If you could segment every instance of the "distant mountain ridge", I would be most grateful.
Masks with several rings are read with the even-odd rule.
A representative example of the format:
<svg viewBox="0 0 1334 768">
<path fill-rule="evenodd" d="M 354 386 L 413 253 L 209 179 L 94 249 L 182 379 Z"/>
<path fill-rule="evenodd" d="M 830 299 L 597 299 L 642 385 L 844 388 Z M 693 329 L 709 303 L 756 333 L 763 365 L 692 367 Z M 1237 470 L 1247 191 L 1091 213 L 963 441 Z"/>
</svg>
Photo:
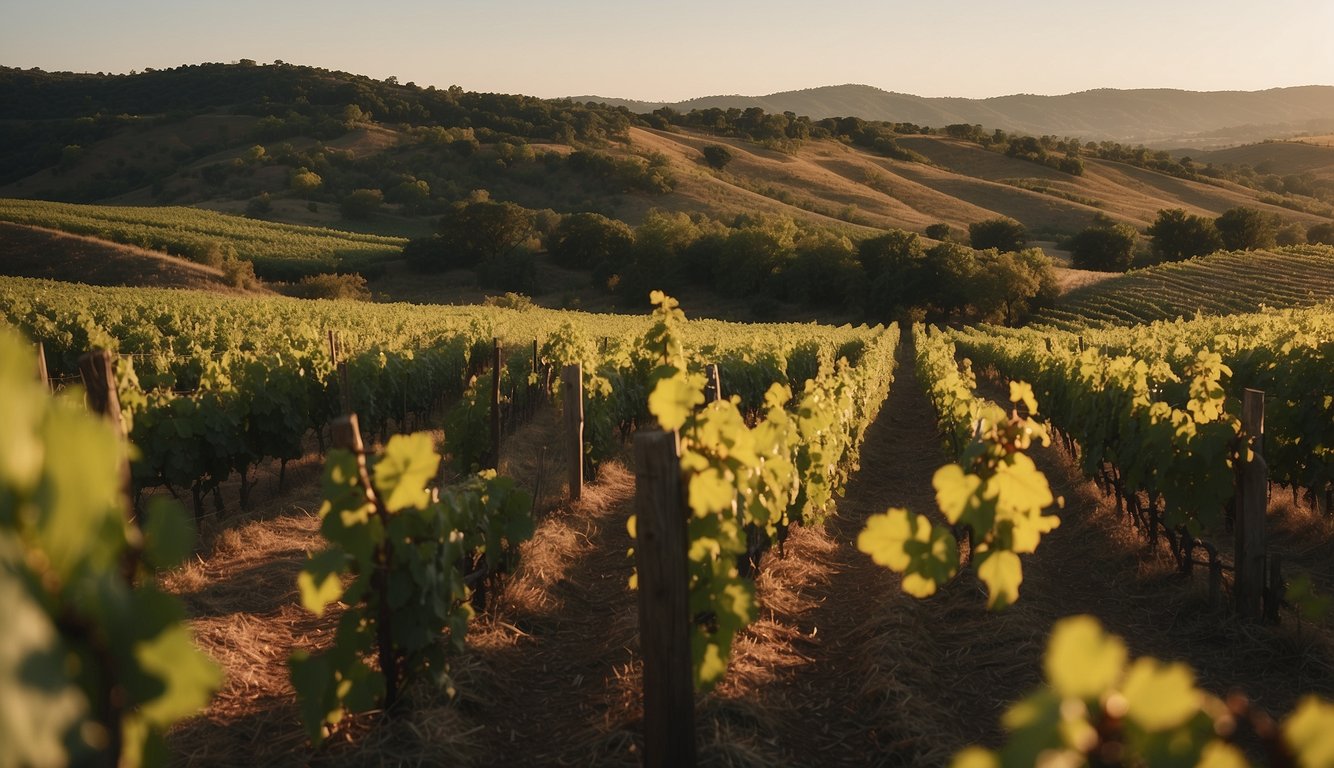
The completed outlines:
<svg viewBox="0 0 1334 768">
<path fill-rule="evenodd" d="M 1254 91 L 1201 92 L 1169 89 L 1100 89 L 1055 96 L 1020 94 L 981 99 L 924 97 L 887 91 L 867 85 L 849 84 L 775 93 L 758 97 L 734 95 L 709 96 L 675 103 L 649 102 L 591 96 L 573 97 L 578 102 L 596 101 L 642 113 L 666 106 L 685 113 L 693 109 L 759 107 L 768 112 L 790 112 L 815 118 L 849 116 L 938 127 L 959 122 L 1037 135 L 1048 134 L 1164 146 L 1218 146 L 1334 129 L 1334 86 L 1303 86 Z"/>
</svg>

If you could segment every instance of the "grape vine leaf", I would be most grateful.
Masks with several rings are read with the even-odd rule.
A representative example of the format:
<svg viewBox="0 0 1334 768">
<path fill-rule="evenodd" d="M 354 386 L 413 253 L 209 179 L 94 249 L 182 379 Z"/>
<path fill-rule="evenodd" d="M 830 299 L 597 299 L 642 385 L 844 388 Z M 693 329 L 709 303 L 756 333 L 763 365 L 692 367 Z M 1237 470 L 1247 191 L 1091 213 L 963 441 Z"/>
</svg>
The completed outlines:
<svg viewBox="0 0 1334 768">
<path fill-rule="evenodd" d="M 1145 657 L 1136 660 L 1130 668 L 1121 690 L 1128 703 L 1127 717 L 1149 732 L 1167 731 L 1182 725 L 1199 711 L 1202 701 L 1200 692 L 1195 688 L 1193 671 L 1183 663 L 1162 663 L 1152 658 Z"/>
<path fill-rule="evenodd" d="M 705 402 L 701 381 L 697 382 L 683 373 L 678 372 L 658 381 L 648 399 L 648 411 L 656 417 L 662 429 L 669 431 L 677 430 L 684 425 L 695 407 Z"/>
<path fill-rule="evenodd" d="M 1282 727 L 1283 738 L 1299 755 L 1299 764 L 1305 768 L 1334 765 L 1334 703 L 1326 702 L 1313 695 L 1308 695 L 1302 699 Z"/>
<path fill-rule="evenodd" d="M 1095 698 L 1112 686 L 1121 678 L 1128 656 L 1127 648 L 1120 638 L 1106 634 L 1095 618 L 1085 615 L 1063 619 L 1055 624 L 1044 660 L 1044 672 L 1054 691 L 1061 697 L 1086 700 Z"/>
<path fill-rule="evenodd" d="M 440 457 L 433 448 L 431 436 L 423 431 L 411 434 L 399 434 L 390 438 L 373 470 L 373 481 L 378 495 L 388 512 L 397 512 L 408 508 L 423 509 L 431 499 L 425 487 L 439 469 Z"/>
<path fill-rule="evenodd" d="M 988 608 L 993 609 L 1000 609 L 1012 604 L 1018 599 L 1020 586 L 1023 580 L 1021 560 L 1015 552 L 1007 550 L 993 550 L 978 555 L 977 576 L 988 586 Z"/>
<path fill-rule="evenodd" d="M 917 597 L 926 597 L 934 594 L 939 585 L 947 581 L 957 573 L 959 562 L 958 545 L 952 534 L 946 528 L 934 526 L 925 518 L 900 508 L 892 508 L 886 512 L 869 518 L 866 527 L 859 533 L 857 544 L 859 550 L 871 556 L 874 562 L 903 574 L 902 591 Z"/>
<path fill-rule="evenodd" d="M 67 761 L 66 743 L 72 740 L 74 728 L 86 717 L 88 706 L 87 698 L 70 679 L 65 667 L 68 651 L 51 621 L 6 559 L 22 550 L 8 534 L 0 532 L 0 605 L 4 606 L 6 630 L 0 633 L 0 744 L 4 744 L 7 755 L 0 755 L 0 763 L 12 765 L 57 765 Z"/>
<path fill-rule="evenodd" d="M 336 547 L 324 550 L 309 557 L 298 575 L 297 582 L 303 607 L 317 616 L 321 615 L 327 605 L 340 599 L 344 593 L 341 575 L 346 566 L 347 557 L 342 550 Z"/>
</svg>

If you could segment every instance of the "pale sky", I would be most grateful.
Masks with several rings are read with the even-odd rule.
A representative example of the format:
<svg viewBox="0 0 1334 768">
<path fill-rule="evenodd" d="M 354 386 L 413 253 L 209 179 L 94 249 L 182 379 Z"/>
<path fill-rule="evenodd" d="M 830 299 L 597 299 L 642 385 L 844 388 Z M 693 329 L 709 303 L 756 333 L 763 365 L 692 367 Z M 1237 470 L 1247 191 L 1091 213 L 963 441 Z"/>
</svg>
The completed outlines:
<svg viewBox="0 0 1334 768">
<path fill-rule="evenodd" d="M 943 0 L 818 2 L 697 0 L 510 0 L 383 0 L 377 3 L 321 0 L 0 0 L 0 65 L 51 70 L 120 72 L 246 58 L 266 63 L 275 59 L 420 84 L 550 97 L 585 94 L 659 101 L 732 93 L 751 95 L 854 82 L 922 96 L 984 97 L 1020 93 L 1056 94 L 1099 88 L 1167 87 L 1195 90 L 1254 90 L 1293 85 L 1334 84 L 1334 0 Z"/>
</svg>

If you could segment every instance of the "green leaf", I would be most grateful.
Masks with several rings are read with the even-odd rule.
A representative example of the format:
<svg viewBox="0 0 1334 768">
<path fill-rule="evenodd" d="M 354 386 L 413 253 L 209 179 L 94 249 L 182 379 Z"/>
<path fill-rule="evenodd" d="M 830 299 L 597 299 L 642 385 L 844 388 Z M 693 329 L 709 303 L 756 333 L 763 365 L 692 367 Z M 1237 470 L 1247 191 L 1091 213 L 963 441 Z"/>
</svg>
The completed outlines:
<svg viewBox="0 0 1334 768">
<path fill-rule="evenodd" d="M 409 435 L 394 435 L 388 442 L 381 457 L 375 464 L 373 472 L 373 481 L 382 504 L 390 512 L 396 512 L 408 508 L 423 509 L 431 498 L 425 487 L 435 476 L 439 468 L 440 456 L 434 449 L 431 436 L 423 431 Z"/>
<path fill-rule="evenodd" d="M 305 609 L 318 616 L 322 614 L 327 605 L 340 599 L 344 590 L 341 578 L 347 565 L 346 554 L 340 549 L 335 547 L 324 550 L 309 557 L 298 574 L 297 583 L 302 605 Z"/>
<path fill-rule="evenodd" d="M 958 464 L 946 464 L 938 469 L 933 476 L 932 484 L 936 491 L 936 499 L 940 510 L 951 524 L 957 524 L 964 515 L 982 482 L 976 475 L 967 474 Z"/>
<path fill-rule="evenodd" d="M 692 475 L 688 485 L 689 505 L 694 514 L 702 516 L 707 514 L 731 510 L 732 504 L 736 497 L 736 484 L 728 479 L 714 466 Z"/>
<path fill-rule="evenodd" d="M 59 765 L 67 762 L 66 743 L 72 741 L 78 725 L 87 715 L 88 700 L 66 671 L 72 658 L 51 620 L 6 559 L 18 557 L 19 546 L 7 533 L 0 529 L 0 601 L 5 617 L 5 630 L 0 633 L 0 744 L 6 745 L 0 763 L 11 765 Z"/>
<path fill-rule="evenodd" d="M 144 558 L 149 567 L 155 570 L 164 570 L 176 567 L 194 552 L 197 536 L 194 520 L 178 503 L 158 497 L 150 501 L 140 521 L 143 528 Z"/>
<path fill-rule="evenodd" d="M 1283 741 L 1295 752 L 1299 765 L 1305 768 L 1313 768 L 1334 765 L 1334 705 L 1309 694 L 1301 700 L 1296 708 L 1282 724 Z"/>
<path fill-rule="evenodd" d="M 927 519 L 903 509 L 890 509 L 885 513 L 871 517 L 857 539 L 858 549 L 872 557 L 873 561 L 903 575 L 902 590 L 918 598 L 933 595 L 940 584 L 945 583 L 957 573 L 959 558 L 957 542 L 947 528 L 931 525 Z"/>
<path fill-rule="evenodd" d="M 703 378 L 699 377 L 699 382 L 678 370 L 674 375 L 659 380 L 648 398 L 648 408 L 650 413 L 656 417 L 662 429 L 668 431 L 678 430 L 684 425 L 696 406 L 701 405 L 705 402 L 702 386 Z"/>
<path fill-rule="evenodd" d="M 323 655 L 313 656 L 303 649 L 294 652 L 289 660 L 290 677 L 297 696 L 302 721 L 306 728 L 307 735 L 311 742 L 318 745 L 323 739 L 325 724 L 339 722 L 343 710 L 332 695 L 332 671 L 328 661 Z"/>
<path fill-rule="evenodd" d="M 1050 686 L 1061 697 L 1087 700 L 1098 699 L 1121 679 L 1127 659 L 1127 650 L 1120 638 L 1105 633 L 1097 619 L 1085 614 L 1060 620 L 1054 626 L 1044 659 L 1044 670 Z"/>
<path fill-rule="evenodd" d="M 151 726 L 163 729 L 175 721 L 194 714 L 206 706 L 222 681 L 222 670 L 194 645 L 192 633 L 186 624 L 174 623 L 153 638 L 136 645 L 134 653 L 143 671 L 159 679 L 165 687 L 160 695 L 142 704 L 137 712 Z"/>
<path fill-rule="evenodd" d="M 1131 666 L 1121 691 L 1128 703 L 1127 717 L 1149 732 L 1167 731 L 1182 725 L 1201 709 L 1202 695 L 1194 686 L 1194 673 L 1183 663 L 1163 663 L 1148 657 L 1137 659 Z"/>
<path fill-rule="evenodd" d="M 979 556 L 977 568 L 978 577 L 988 586 L 988 609 L 1001 609 L 1017 601 L 1019 594 L 1019 588 L 1023 579 L 1021 561 L 1016 553 L 1006 550 L 992 550 Z"/>
</svg>

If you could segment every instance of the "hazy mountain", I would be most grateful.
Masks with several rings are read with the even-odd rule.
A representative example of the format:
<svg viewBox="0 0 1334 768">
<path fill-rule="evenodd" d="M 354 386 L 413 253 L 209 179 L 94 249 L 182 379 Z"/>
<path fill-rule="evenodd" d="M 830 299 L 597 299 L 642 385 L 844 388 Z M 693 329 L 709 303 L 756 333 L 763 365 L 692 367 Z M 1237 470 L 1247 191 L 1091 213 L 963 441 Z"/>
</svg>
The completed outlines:
<svg viewBox="0 0 1334 768">
<path fill-rule="evenodd" d="M 1101 89 L 1056 96 L 1018 94 L 984 99 L 930 98 L 891 92 L 864 85 L 841 85 L 777 93 L 758 97 L 731 95 L 705 97 L 669 104 L 597 97 L 575 97 L 579 101 L 597 101 L 643 113 L 665 106 L 684 112 L 694 109 L 759 107 L 768 112 L 791 112 L 816 118 L 848 116 L 932 126 L 965 123 L 1038 135 L 1078 136 L 1092 141 L 1105 139 L 1162 146 L 1216 146 L 1273 138 L 1284 138 L 1300 132 L 1334 130 L 1334 86 L 1312 86 L 1281 88 L 1253 92 L 1235 91 L 1201 92 L 1166 89 Z"/>
</svg>

